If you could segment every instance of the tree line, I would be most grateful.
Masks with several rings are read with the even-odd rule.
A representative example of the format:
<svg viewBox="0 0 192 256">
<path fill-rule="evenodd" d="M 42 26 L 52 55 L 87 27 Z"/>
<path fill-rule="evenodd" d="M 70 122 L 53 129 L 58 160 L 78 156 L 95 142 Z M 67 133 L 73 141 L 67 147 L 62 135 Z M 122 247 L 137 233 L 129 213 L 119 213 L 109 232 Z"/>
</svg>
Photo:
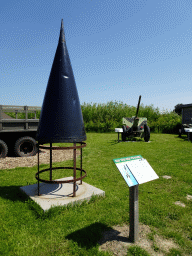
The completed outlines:
<svg viewBox="0 0 192 256">
<path fill-rule="evenodd" d="M 114 128 L 122 128 L 122 117 L 130 117 L 135 116 L 136 112 L 136 107 L 128 105 L 122 102 L 116 102 L 111 101 L 106 103 L 101 104 L 95 103 L 82 103 L 81 108 L 86 132 L 114 132 Z M 176 105 L 174 110 L 170 111 L 160 112 L 159 108 L 156 108 L 152 105 L 145 105 L 141 104 L 139 110 L 138 117 L 146 117 L 148 121 L 148 125 L 150 128 L 151 132 L 164 133 L 178 133 L 178 130 L 181 124 L 181 104 Z M 25 113 L 18 113 L 18 118 L 25 119 Z M 34 118 L 34 113 L 29 113 L 27 118 Z M 15 113 L 6 113 L 9 115 L 15 119 Z M 40 111 L 37 111 L 36 115 L 38 119 L 40 116 Z"/>
</svg>

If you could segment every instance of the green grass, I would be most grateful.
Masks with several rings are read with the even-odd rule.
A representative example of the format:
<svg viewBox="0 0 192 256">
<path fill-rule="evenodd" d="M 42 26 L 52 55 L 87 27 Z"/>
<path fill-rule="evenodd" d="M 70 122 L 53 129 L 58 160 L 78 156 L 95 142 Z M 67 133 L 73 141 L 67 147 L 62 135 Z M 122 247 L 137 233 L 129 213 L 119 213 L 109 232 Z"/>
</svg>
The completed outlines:
<svg viewBox="0 0 192 256">
<path fill-rule="evenodd" d="M 181 252 L 190 255 L 192 248 L 192 201 L 186 199 L 187 194 L 192 195 L 192 176 L 191 172 L 192 160 L 191 153 L 192 147 L 192 143 L 187 141 L 185 137 L 180 138 L 176 135 L 166 134 L 151 134 L 151 143 L 145 143 L 144 141 L 134 142 L 125 142 L 117 143 L 117 134 L 95 133 L 87 133 L 87 147 L 83 149 L 83 167 L 87 172 L 86 182 L 99 188 L 105 191 L 106 198 L 94 198 L 88 203 L 86 202 L 79 206 L 59 207 L 53 208 L 45 213 L 39 206 L 29 199 L 20 190 L 18 187 L 36 183 L 35 174 L 37 171 L 37 167 L 27 168 L 18 168 L 0 171 L 0 225 L 1 229 L 0 238 L 0 255 L 109 255 L 98 250 L 98 242 L 101 237 L 101 233 L 114 225 L 129 224 L 129 189 L 112 160 L 118 158 L 139 154 L 145 157 L 158 175 L 160 179 L 143 184 L 139 186 L 139 222 L 149 226 L 160 236 L 167 238 L 172 238 L 179 247 L 178 252 Z M 54 179 L 72 175 L 71 171 L 56 170 L 53 175 Z M 186 205 L 185 208 L 175 205 L 174 201 L 180 201 Z M 132 248 L 127 255 L 136 255 L 134 251 L 141 250 Z M 177 250 L 173 248 L 169 255 L 177 255 Z M 162 178 L 163 174 L 173 177 L 168 180 Z M 60 166 L 64 163 L 57 163 L 53 166 Z M 65 164 L 71 164 L 70 160 Z"/>
<path fill-rule="evenodd" d="M 129 247 L 128 251 L 127 256 L 150 256 L 150 254 L 149 254 L 144 250 L 141 248 L 137 246 L 133 246 Z"/>
</svg>

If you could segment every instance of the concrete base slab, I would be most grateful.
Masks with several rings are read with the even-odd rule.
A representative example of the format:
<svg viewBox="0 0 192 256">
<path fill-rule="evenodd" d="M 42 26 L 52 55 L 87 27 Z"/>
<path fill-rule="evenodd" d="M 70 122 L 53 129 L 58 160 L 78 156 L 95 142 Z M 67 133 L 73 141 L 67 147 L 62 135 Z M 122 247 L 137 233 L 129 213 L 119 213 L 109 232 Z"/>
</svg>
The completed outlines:
<svg viewBox="0 0 192 256">
<path fill-rule="evenodd" d="M 88 184 L 83 181 L 81 185 L 80 186 L 80 181 L 77 181 L 76 186 L 76 197 L 73 197 L 73 183 L 53 184 L 44 183 L 40 183 L 40 196 L 38 196 L 38 184 L 36 184 L 20 187 L 21 190 L 25 193 L 34 201 L 45 211 L 50 209 L 52 207 L 59 206 L 63 206 L 72 203 L 72 204 L 76 203 L 80 203 L 85 200 L 89 201 L 90 199 L 93 195 L 100 196 L 105 196 L 105 191 L 103 191 L 93 186 Z M 69 180 L 74 178 L 72 177 L 65 177 L 57 180 Z"/>
</svg>

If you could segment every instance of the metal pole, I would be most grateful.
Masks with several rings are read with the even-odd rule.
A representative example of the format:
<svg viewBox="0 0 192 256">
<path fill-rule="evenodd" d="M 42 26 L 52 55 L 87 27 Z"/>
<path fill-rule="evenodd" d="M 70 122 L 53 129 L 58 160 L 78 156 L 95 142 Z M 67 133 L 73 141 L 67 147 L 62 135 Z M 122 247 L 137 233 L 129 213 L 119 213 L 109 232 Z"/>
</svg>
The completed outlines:
<svg viewBox="0 0 192 256">
<path fill-rule="evenodd" d="M 38 150 L 38 196 L 40 196 L 39 189 L 39 144 L 37 144 Z"/>
<path fill-rule="evenodd" d="M 24 106 L 25 114 L 25 129 L 28 130 L 28 106 Z"/>
<path fill-rule="evenodd" d="M 81 158 L 80 162 L 81 160 L 80 165 L 81 173 L 81 177 L 82 178 L 82 148 L 81 149 Z M 81 185 L 82 183 L 82 179 L 81 180 L 80 183 Z M 82 142 L 81 145 L 82 146 Z"/>
<path fill-rule="evenodd" d="M 0 129 L 1 131 L 3 126 L 2 125 L 2 118 L 3 120 L 2 115 L 2 105 L 0 105 Z"/>
<path fill-rule="evenodd" d="M 73 150 L 73 171 L 74 169 L 73 174 L 73 180 L 74 178 L 73 187 L 73 197 L 77 196 L 76 195 L 76 190 L 75 192 L 76 188 L 76 143 L 74 143 L 74 147 L 75 147 Z"/>
<path fill-rule="evenodd" d="M 138 240 L 139 236 L 139 210 L 138 197 L 139 185 L 137 185 L 129 188 L 129 208 L 130 222 L 130 226 L 129 237 L 130 241 L 135 243 Z"/>
<path fill-rule="evenodd" d="M 52 143 L 50 143 L 50 181 L 52 181 Z"/>
</svg>

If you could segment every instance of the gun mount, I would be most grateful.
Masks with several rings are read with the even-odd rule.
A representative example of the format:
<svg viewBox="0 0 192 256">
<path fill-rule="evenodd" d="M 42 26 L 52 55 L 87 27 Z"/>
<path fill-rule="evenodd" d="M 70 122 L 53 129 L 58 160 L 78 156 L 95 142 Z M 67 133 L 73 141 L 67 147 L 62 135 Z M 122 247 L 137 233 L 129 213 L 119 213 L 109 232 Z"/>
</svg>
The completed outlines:
<svg viewBox="0 0 192 256">
<path fill-rule="evenodd" d="M 139 108 L 140 106 L 141 96 L 140 94 L 139 98 L 136 111 L 136 115 L 130 118 L 125 117 L 122 119 L 123 127 L 122 137 L 122 141 L 126 141 L 126 138 L 131 139 L 129 138 L 138 137 L 142 138 L 144 137 L 145 142 L 148 142 L 150 138 L 150 129 L 147 125 L 147 118 L 145 117 L 138 117 Z"/>
</svg>

